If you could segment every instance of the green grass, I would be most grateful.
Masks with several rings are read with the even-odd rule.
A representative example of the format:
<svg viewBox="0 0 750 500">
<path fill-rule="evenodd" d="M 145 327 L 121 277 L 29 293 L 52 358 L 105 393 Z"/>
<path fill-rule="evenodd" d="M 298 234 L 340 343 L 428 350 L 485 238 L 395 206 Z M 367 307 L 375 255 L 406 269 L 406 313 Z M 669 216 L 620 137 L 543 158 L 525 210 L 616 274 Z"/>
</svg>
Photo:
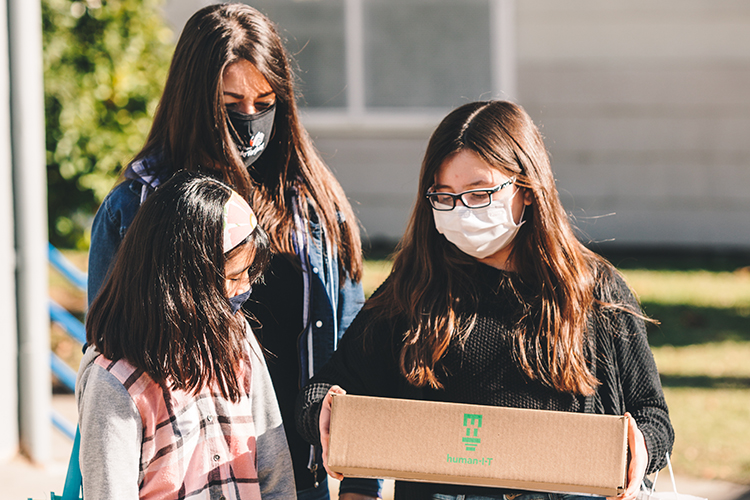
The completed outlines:
<svg viewBox="0 0 750 500">
<path fill-rule="evenodd" d="M 637 291 L 645 312 L 661 324 L 649 326 L 649 338 L 662 381 L 676 435 L 673 462 L 676 472 L 697 477 L 714 478 L 750 484 L 750 273 L 746 267 L 731 271 L 625 269 L 624 273 L 632 287 Z"/>
<path fill-rule="evenodd" d="M 389 260 L 381 259 L 383 260 L 366 260 L 364 263 L 364 270 L 362 282 L 366 298 L 369 297 L 386 278 L 390 273 L 392 262 Z"/>
<path fill-rule="evenodd" d="M 623 270 L 627 280 L 637 290 L 640 300 L 668 305 L 688 305 L 704 307 L 727 308 L 738 307 L 750 311 L 750 272 L 743 268 L 733 272 L 713 272 L 702 270 L 678 271 L 653 270 L 643 269 Z"/>
<path fill-rule="evenodd" d="M 750 421 L 750 387 L 735 389 L 693 387 L 688 385 L 681 387 L 665 387 L 664 390 L 676 436 L 672 462 L 676 473 L 696 477 L 711 479 L 720 479 L 750 485 L 750 431 L 747 426 Z"/>
<path fill-rule="evenodd" d="M 630 285 L 636 290 L 646 314 L 659 321 L 659 325 L 649 325 L 650 343 L 655 347 L 666 345 L 683 346 L 731 341 L 738 342 L 750 342 L 750 274 L 743 268 L 735 272 L 683 271 L 672 271 L 639 269 L 623 271 Z"/>
</svg>

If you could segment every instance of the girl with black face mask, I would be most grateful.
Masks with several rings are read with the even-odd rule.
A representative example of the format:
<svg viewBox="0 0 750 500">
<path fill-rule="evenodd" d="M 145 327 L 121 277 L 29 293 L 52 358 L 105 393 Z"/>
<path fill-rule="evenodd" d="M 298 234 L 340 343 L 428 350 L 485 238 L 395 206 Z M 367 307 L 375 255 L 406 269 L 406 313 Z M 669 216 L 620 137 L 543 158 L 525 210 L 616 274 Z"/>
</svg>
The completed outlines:
<svg viewBox="0 0 750 500">
<path fill-rule="evenodd" d="M 275 25 L 258 11 L 242 3 L 213 4 L 196 12 L 186 24 L 178 42 L 163 93 L 145 146 L 123 173 L 124 180 L 105 199 L 94 220 L 89 261 L 89 303 L 95 298 L 126 232 L 141 203 L 177 170 L 199 171 L 226 182 L 251 205 L 270 240 L 274 255 L 264 281 L 256 285 L 243 308 L 258 320 L 254 328 L 265 349 L 270 351 L 269 364 L 291 450 L 299 498 L 328 498 L 328 492 L 318 453 L 297 434 L 293 421 L 294 400 L 300 388 L 332 354 L 333 348 L 363 303 L 361 245 L 357 221 L 341 186 L 316 152 L 298 117 L 290 66 Z M 340 487 L 340 499 L 355 494 L 373 498 L 379 495 L 378 481 L 347 481 Z"/>
<path fill-rule="evenodd" d="M 260 156 L 266 147 L 267 143 L 271 136 L 274 121 L 276 105 L 274 103 L 266 109 L 253 114 L 248 114 L 228 108 L 227 113 L 228 120 L 230 124 L 233 138 L 239 150 L 245 166 L 249 168 Z"/>
</svg>

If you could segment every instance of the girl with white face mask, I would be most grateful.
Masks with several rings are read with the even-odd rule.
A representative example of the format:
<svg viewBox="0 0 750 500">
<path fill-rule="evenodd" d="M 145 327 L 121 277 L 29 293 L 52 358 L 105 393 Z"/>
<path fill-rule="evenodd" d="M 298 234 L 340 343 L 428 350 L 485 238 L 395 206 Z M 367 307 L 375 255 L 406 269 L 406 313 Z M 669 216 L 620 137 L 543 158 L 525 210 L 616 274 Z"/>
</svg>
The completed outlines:
<svg viewBox="0 0 750 500">
<path fill-rule="evenodd" d="M 499 269 L 505 269 L 510 265 L 508 261 L 512 240 L 521 226 L 525 207 L 533 202 L 531 192 L 515 185 L 515 176 L 508 177 L 482 160 L 479 156 L 468 150 L 463 150 L 448 158 L 439 169 L 435 178 L 435 183 L 426 196 L 432 206 L 436 230 L 463 252 Z"/>
<path fill-rule="evenodd" d="M 330 361 L 312 379 L 298 399 L 297 420 L 299 432 L 313 443 L 320 441 L 326 457 L 332 393 L 346 393 L 561 411 L 628 415 L 631 459 L 626 490 L 619 499 L 635 500 L 644 475 L 662 468 L 674 437 L 657 370 L 647 342 L 643 313 L 623 279 L 611 264 L 582 245 L 576 238 L 558 196 L 548 156 L 538 130 L 522 108 L 506 101 L 467 103 L 449 114 L 432 135 L 423 161 L 417 200 L 406 232 L 396 252 L 391 275 L 364 306 L 347 331 Z M 544 494 L 460 485 L 396 482 L 395 500 L 416 498 L 569 499 L 576 495 Z"/>
</svg>

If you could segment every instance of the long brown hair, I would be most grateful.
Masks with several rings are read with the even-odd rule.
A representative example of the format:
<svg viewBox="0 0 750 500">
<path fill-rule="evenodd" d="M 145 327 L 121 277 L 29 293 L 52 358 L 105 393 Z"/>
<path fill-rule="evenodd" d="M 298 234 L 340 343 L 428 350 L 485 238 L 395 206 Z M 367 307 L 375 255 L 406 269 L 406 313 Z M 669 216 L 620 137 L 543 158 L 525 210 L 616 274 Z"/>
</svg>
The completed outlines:
<svg viewBox="0 0 750 500">
<path fill-rule="evenodd" d="M 224 397 L 237 402 L 241 394 L 237 372 L 243 353 L 242 343 L 245 336 L 245 323 L 241 314 L 233 315 L 225 290 L 225 261 L 237 252 L 237 247 L 227 254 L 223 253 L 223 210 L 232 190 L 223 183 L 208 177 L 183 171 L 162 186 L 143 203 L 124 238 L 109 276 L 86 316 L 87 341 L 109 360 L 126 359 L 130 364 L 146 372 L 156 383 L 169 383 L 173 388 L 196 392 L 206 385 L 216 383 Z M 269 240 L 259 225 L 242 245 L 252 245 L 254 252 L 253 263 L 249 271 L 251 284 L 261 275 L 270 258 Z"/>
<path fill-rule="evenodd" d="M 472 281 L 466 274 L 477 262 L 451 244 L 436 230 L 432 210 L 424 195 L 433 184 L 436 174 L 446 160 L 461 151 L 472 151 L 490 166 L 516 178 L 516 186 L 533 194 L 533 201 L 524 212 L 524 222 L 512 243 L 511 260 L 520 279 L 538 295 L 539 310 L 534 316 L 534 327 L 514 331 L 514 356 L 526 375 L 560 391 L 581 394 L 591 394 L 599 383 L 587 367 L 586 330 L 587 314 L 594 303 L 594 288 L 600 263 L 605 261 L 582 245 L 575 236 L 558 196 L 548 156 L 538 129 L 520 106 L 505 101 L 487 101 L 466 104 L 454 110 L 441 122 L 430 139 L 422 165 L 417 198 L 405 235 L 396 251 L 392 273 L 379 292 L 365 304 L 365 308 L 374 310 L 377 317 L 389 319 L 400 317 L 408 318 L 399 355 L 400 371 L 415 386 L 441 387 L 436 367 L 452 340 L 471 331 L 476 314 L 460 314 L 455 311 L 456 298 L 462 299 L 462 311 L 475 310 L 466 300 L 476 305 L 478 298 Z"/>
<path fill-rule="evenodd" d="M 158 168 L 197 170 L 202 168 L 220 169 L 223 179 L 250 202 L 270 237 L 274 251 L 293 255 L 294 211 L 291 201 L 294 194 L 298 195 L 303 216 L 308 216 L 312 207 L 338 252 L 339 268 L 356 281 L 361 279 L 362 268 L 361 245 L 358 223 L 341 186 L 319 156 L 299 119 L 294 89 L 294 79 L 286 52 L 274 24 L 256 9 L 241 3 L 213 4 L 199 10 L 188 20 L 177 43 L 164 90 L 146 144 L 136 159 L 159 154 L 163 162 Z M 266 149 L 248 172 L 232 139 L 223 102 L 223 73 L 226 67 L 243 58 L 253 64 L 268 81 L 276 95 L 276 108 L 273 132 Z"/>
</svg>

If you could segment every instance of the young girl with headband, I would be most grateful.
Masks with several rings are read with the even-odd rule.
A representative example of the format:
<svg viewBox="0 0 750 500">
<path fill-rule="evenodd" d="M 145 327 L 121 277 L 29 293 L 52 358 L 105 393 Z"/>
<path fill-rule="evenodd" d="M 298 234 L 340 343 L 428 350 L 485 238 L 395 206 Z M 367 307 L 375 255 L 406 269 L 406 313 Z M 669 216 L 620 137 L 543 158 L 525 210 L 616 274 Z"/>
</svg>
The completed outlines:
<svg viewBox="0 0 750 500">
<path fill-rule="evenodd" d="M 269 241 L 247 202 L 222 182 L 200 175 L 183 172 L 166 182 L 142 204 L 123 242 L 109 276 L 89 310 L 86 325 L 89 347 L 80 366 L 76 390 L 81 436 L 80 460 L 85 498 L 130 499 L 215 499 L 281 499 L 296 498 L 290 457 L 279 409 L 262 352 L 243 314 L 237 313 L 270 259 Z"/>
</svg>

